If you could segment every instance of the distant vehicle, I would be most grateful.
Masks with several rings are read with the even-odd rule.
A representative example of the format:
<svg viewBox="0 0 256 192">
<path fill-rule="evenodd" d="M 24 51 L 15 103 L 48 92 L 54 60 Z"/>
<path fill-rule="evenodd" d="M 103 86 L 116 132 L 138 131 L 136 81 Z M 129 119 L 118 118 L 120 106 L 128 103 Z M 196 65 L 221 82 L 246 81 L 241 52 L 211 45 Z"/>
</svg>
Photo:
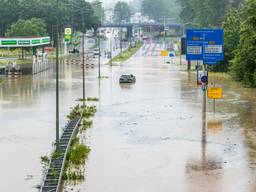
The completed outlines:
<svg viewBox="0 0 256 192">
<path fill-rule="evenodd" d="M 102 55 L 100 51 L 99 48 L 94 48 L 93 53 L 93 58 L 95 58 L 99 56 L 99 55 L 100 53 L 101 55 L 100 56 L 102 56 Z"/>
<path fill-rule="evenodd" d="M 136 42 L 134 41 L 133 40 L 130 44 L 131 49 L 132 48 L 135 48 L 136 46 Z"/>
<path fill-rule="evenodd" d="M 136 77 L 132 74 L 128 75 L 122 75 L 119 80 L 119 83 L 135 83 L 136 81 Z"/>
<path fill-rule="evenodd" d="M 94 33 L 92 32 L 87 32 L 85 36 L 88 37 L 93 37 L 94 35 Z"/>
<path fill-rule="evenodd" d="M 107 52 L 107 58 L 110 59 L 111 59 L 111 52 L 109 52 L 111 51 Z"/>
<path fill-rule="evenodd" d="M 149 40 L 151 38 L 148 36 L 143 36 L 143 40 Z"/>
<path fill-rule="evenodd" d="M 87 42 L 91 44 L 92 44 L 96 41 L 93 39 L 88 39 L 88 41 Z"/>
<path fill-rule="evenodd" d="M 71 50 L 70 49 L 69 53 L 74 53 L 72 54 L 79 53 L 79 50 L 75 49 Z"/>
<path fill-rule="evenodd" d="M 99 48 L 95 48 L 93 52 L 94 57 L 94 59 L 96 55 L 97 57 L 100 53 Z"/>
</svg>

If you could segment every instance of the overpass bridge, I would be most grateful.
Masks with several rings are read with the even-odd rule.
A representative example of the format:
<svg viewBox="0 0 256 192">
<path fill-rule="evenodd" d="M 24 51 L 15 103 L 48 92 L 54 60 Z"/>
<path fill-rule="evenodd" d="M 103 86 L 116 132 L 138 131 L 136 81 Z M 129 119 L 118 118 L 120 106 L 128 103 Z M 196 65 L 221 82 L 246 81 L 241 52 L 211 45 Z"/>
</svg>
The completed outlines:
<svg viewBox="0 0 256 192">
<path fill-rule="evenodd" d="M 157 23 L 153 22 L 155 23 L 118 23 L 120 24 L 112 23 L 103 23 L 100 28 L 126 28 L 127 30 L 127 34 L 128 38 L 132 37 L 132 33 L 134 28 L 154 27 L 158 28 L 160 30 L 164 30 L 166 27 L 170 29 L 181 30 L 182 26 L 182 24 L 178 23 Z"/>
</svg>

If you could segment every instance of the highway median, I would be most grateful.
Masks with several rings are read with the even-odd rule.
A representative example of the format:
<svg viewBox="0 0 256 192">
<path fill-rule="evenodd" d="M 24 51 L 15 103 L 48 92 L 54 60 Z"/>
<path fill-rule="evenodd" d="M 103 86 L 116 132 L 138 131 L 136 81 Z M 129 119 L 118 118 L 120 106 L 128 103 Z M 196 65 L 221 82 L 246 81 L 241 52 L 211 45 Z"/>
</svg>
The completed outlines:
<svg viewBox="0 0 256 192">
<path fill-rule="evenodd" d="M 112 62 L 119 62 L 121 63 L 127 60 L 132 56 L 142 47 L 143 43 L 141 42 L 136 42 L 136 46 L 133 48 L 130 47 L 121 53 L 116 56 L 112 59 Z M 110 60 L 109 64 L 111 62 Z"/>
</svg>

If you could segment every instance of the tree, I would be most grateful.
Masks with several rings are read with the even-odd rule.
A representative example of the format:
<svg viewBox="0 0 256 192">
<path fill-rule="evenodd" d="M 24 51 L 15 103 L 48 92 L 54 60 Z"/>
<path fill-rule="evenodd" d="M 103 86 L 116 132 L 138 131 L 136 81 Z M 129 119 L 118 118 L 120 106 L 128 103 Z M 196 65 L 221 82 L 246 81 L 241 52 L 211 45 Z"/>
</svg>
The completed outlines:
<svg viewBox="0 0 256 192">
<path fill-rule="evenodd" d="M 250 86 L 256 87 L 256 31 L 256 0 L 248 0 L 245 2 L 245 6 L 241 9 L 241 19 L 242 19 L 240 27 L 240 33 L 239 31 L 240 38 L 239 43 L 236 50 L 235 51 L 235 56 L 233 60 L 231 62 L 231 73 L 234 78 L 239 81 L 242 81 L 245 85 Z"/>
<path fill-rule="evenodd" d="M 33 19 L 25 20 L 21 19 L 11 25 L 11 27 L 7 30 L 6 35 L 8 37 L 16 37 L 36 36 L 43 36 L 47 35 L 46 29 L 46 25 L 44 21 L 42 19 L 38 18 L 31 18 Z"/>
<path fill-rule="evenodd" d="M 168 6 L 165 5 L 163 0 L 156 1 L 154 0 L 143 0 L 142 3 L 142 11 L 143 15 L 149 16 L 150 18 L 155 20 L 156 21 L 161 21 L 164 17 L 168 17 Z"/>
<path fill-rule="evenodd" d="M 46 24 L 48 34 L 52 34 L 52 37 L 56 33 L 56 29 L 57 23 L 59 28 L 59 33 L 63 33 L 65 27 L 70 26 L 78 30 L 82 30 L 82 23 L 85 23 L 85 28 L 94 28 L 100 26 L 100 19 L 95 17 L 94 11 L 90 3 L 83 0 L 35 0 L 0 0 L 0 35 L 4 35 L 11 24 L 21 19 L 27 20 L 31 18 L 40 18 L 44 20 Z"/>
<path fill-rule="evenodd" d="M 102 6 L 102 4 L 99 0 L 95 0 L 91 2 L 92 7 L 94 11 L 94 15 L 96 16 L 98 20 L 103 21 L 104 21 L 105 15 L 104 10 Z"/>
<path fill-rule="evenodd" d="M 19 13 L 18 15 L 20 8 L 20 1 L 14 0 L 0 0 L 0 35 L 4 35 L 7 29 L 11 24 L 19 19 Z"/>
<path fill-rule="evenodd" d="M 180 5 L 181 8 L 180 15 L 179 15 L 182 22 L 184 23 L 193 22 L 196 16 L 195 14 L 197 12 L 195 11 L 194 10 L 193 2 L 188 0 L 177 0 Z"/>
<path fill-rule="evenodd" d="M 131 17 L 131 10 L 129 6 L 126 2 L 122 2 L 120 1 L 116 3 L 114 9 L 114 20 L 116 23 L 120 23 L 124 21 L 129 22 Z"/>
<path fill-rule="evenodd" d="M 83 0 L 69 0 L 69 4 L 71 5 L 69 8 L 69 12 L 66 14 L 68 15 L 70 19 L 66 22 L 66 25 L 72 25 L 74 30 L 85 31 L 88 29 L 94 28 L 98 28 L 101 22 L 100 23 L 100 18 L 99 18 L 95 15 L 94 10 L 92 4 L 89 3 Z"/>
<path fill-rule="evenodd" d="M 157 0 L 159 1 L 151 0 L 143 0 L 142 3 L 142 13 L 147 16 L 156 21 L 163 22 L 163 19 L 164 17 L 170 20 L 177 22 L 179 19 L 180 6 L 177 5 L 176 0 Z"/>
<path fill-rule="evenodd" d="M 181 7 L 181 11 L 180 15 L 181 19 L 184 23 L 190 22 L 194 22 L 200 24 L 205 27 L 220 27 L 221 25 L 227 9 L 231 4 L 230 0 L 223 0 L 219 1 L 205 0 L 204 1 L 198 0 L 178 0 L 178 3 L 179 1 Z"/>
</svg>

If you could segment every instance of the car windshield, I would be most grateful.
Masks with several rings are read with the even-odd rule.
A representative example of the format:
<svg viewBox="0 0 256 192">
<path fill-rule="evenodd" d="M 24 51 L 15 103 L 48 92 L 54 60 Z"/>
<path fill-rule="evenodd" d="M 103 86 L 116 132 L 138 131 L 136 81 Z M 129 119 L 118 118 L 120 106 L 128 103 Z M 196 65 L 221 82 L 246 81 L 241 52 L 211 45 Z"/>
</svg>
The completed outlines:
<svg viewBox="0 0 256 192">
<path fill-rule="evenodd" d="M 129 75 L 122 75 L 121 78 L 131 78 L 131 76 Z"/>
</svg>

